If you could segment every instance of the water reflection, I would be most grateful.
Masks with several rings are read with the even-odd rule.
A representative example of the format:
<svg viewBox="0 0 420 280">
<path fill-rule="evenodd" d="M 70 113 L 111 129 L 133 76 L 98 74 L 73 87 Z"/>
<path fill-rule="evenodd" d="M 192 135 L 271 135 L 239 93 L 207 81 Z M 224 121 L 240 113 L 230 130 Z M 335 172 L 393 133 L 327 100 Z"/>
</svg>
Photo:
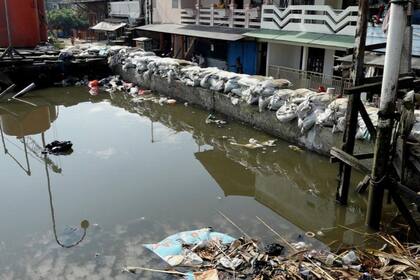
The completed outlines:
<svg viewBox="0 0 420 280">
<path fill-rule="evenodd" d="M 120 267 L 127 265 L 153 267 L 162 267 L 160 261 L 141 247 L 142 243 L 156 242 L 175 232 L 211 226 L 234 236 L 242 234 L 217 213 L 219 209 L 249 234 L 271 243 L 274 237 L 255 217 L 260 217 L 287 238 L 293 241 L 306 231 L 316 232 L 322 228 L 337 228 L 318 238 L 327 243 L 337 240 L 346 244 L 364 244 L 364 237 L 335 227 L 341 224 L 353 228 L 363 224 L 364 202 L 362 196 L 352 196 L 348 208 L 338 206 L 334 201 L 336 168 L 326 159 L 310 153 L 290 151 L 287 143 L 279 142 L 277 146 L 263 151 L 252 151 L 229 144 L 229 138 L 233 137 L 240 143 L 247 142 L 252 137 L 262 141 L 270 139 L 268 135 L 234 122 L 221 129 L 204 123 L 208 113 L 185 105 L 161 106 L 152 102 L 134 105 L 123 94 L 90 96 L 84 88 L 67 89 L 50 89 L 28 98 L 40 108 L 18 103 L 0 105 L 2 147 L 20 161 L 18 165 L 9 155 L 0 158 L 0 169 L 2 180 L 0 202 L 0 218 L 5 225 L 0 228 L 0 279 L 93 279 L 92 274 L 101 279 L 128 279 L 120 274 Z M 71 140 L 75 145 L 74 153 L 67 157 L 40 155 L 45 143 L 54 140 Z M 63 225 L 74 223 L 87 216 L 92 223 L 86 235 L 87 225 L 68 229 L 65 236 L 57 234 Z M 79 245 L 71 250 L 63 250 L 63 246 Z M 138 279 L 151 279 L 152 275 L 142 275 Z M 319 245 L 316 239 L 304 240 Z M 22 176 L 21 168 L 27 174 L 31 176 Z M 64 139 L 58 139 L 58 130 Z M 53 235 L 49 230 L 52 221 Z M 49 192 L 45 196 L 45 184 Z"/>
<path fill-rule="evenodd" d="M 39 106 L 32 102 L 20 103 L 14 103 L 0 107 L 0 132 L 4 153 L 8 156 L 25 172 L 27 176 L 31 176 L 31 169 L 29 156 L 44 164 L 48 191 L 50 210 L 54 237 L 57 244 L 64 248 L 71 248 L 77 246 L 85 239 L 89 225 L 88 220 L 81 220 L 80 227 L 82 231 L 79 238 L 76 232 L 79 230 L 73 228 L 67 235 L 66 242 L 60 241 L 57 232 L 55 213 L 53 202 L 53 197 L 51 188 L 50 169 L 56 173 L 62 173 L 62 168 L 43 152 L 46 146 L 45 133 L 57 119 L 59 115 L 59 104 L 47 105 L 41 105 Z M 25 163 L 21 163 L 7 148 L 6 141 L 23 152 L 25 156 Z M 40 144 L 30 136 L 41 135 L 42 144 Z M 6 135 L 17 139 L 19 144 L 14 143 L 5 137 Z M 69 236 L 72 236 L 69 243 Z M 24 147 L 19 147 L 20 143 Z"/>
<path fill-rule="evenodd" d="M 250 197 L 269 208 L 299 227 L 304 230 L 316 232 L 322 230 L 328 231 L 328 238 L 318 237 L 326 242 L 337 240 L 350 244 L 364 242 L 362 237 L 347 233 L 336 226 L 342 225 L 347 227 L 364 229 L 365 202 L 362 196 L 352 195 L 348 208 L 336 204 L 333 194 L 336 186 L 336 167 L 330 164 L 327 159 L 311 153 L 299 152 L 289 149 L 287 143 L 279 141 L 276 148 L 269 148 L 265 151 L 249 150 L 229 144 L 232 136 L 239 142 L 247 142 L 250 137 L 257 137 L 262 141 L 270 139 L 270 136 L 234 123 L 223 129 L 204 123 L 206 113 L 194 108 L 185 109 L 181 106 L 162 106 L 151 103 L 133 105 L 126 97 L 119 94 L 113 94 L 111 103 L 116 106 L 120 106 L 131 112 L 145 116 L 155 122 L 161 123 L 178 133 L 184 131 L 191 133 L 199 148 L 194 155 L 222 190 L 226 197 L 233 196 Z M 361 178 L 355 175 L 354 183 Z"/>
</svg>

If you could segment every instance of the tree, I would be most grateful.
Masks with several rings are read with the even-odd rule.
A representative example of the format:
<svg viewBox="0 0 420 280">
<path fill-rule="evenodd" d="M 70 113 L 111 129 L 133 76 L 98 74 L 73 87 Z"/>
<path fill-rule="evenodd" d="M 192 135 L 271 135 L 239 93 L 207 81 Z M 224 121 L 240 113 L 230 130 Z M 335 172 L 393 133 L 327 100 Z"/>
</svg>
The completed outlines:
<svg viewBox="0 0 420 280">
<path fill-rule="evenodd" d="M 89 26 L 88 21 L 86 17 L 78 13 L 77 10 L 67 8 L 65 9 L 61 9 L 49 11 L 47 14 L 49 27 L 51 30 L 58 29 L 62 29 L 65 35 L 70 34 L 72 29 L 84 29 Z"/>
</svg>

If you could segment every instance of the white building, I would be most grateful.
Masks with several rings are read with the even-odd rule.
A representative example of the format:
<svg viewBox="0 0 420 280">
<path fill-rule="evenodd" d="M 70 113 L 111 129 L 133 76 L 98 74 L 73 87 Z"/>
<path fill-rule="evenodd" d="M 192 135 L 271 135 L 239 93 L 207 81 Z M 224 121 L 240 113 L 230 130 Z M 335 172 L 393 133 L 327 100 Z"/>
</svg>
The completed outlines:
<svg viewBox="0 0 420 280">
<path fill-rule="evenodd" d="M 256 52 L 255 73 L 290 79 L 297 86 L 316 88 L 320 85 L 341 87 L 343 82 L 341 78 L 334 76 L 334 62 L 337 55 L 344 55 L 348 50 L 353 48 L 357 19 L 357 6 L 351 6 L 351 2 L 344 0 L 225 0 L 223 5 L 219 7 L 220 0 L 153 0 L 153 25 L 146 26 L 143 30 L 174 34 L 177 38 L 181 37 L 187 42 L 191 42 L 188 37 L 200 36 L 192 26 L 203 26 L 199 29 L 202 34 L 207 30 L 209 37 L 213 36 L 215 40 L 231 36 L 225 28 L 238 29 L 237 38 L 230 40 L 239 43 L 244 41 L 257 43 Z M 181 39 L 179 45 L 185 45 L 186 50 L 191 48 Z M 232 62 L 232 58 L 226 60 Z"/>
</svg>

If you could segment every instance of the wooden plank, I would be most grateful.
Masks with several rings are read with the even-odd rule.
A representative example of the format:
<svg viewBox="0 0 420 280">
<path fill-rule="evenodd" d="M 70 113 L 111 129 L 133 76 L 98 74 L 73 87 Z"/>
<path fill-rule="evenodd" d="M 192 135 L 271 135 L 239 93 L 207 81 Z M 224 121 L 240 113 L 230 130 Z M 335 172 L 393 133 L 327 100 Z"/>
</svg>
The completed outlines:
<svg viewBox="0 0 420 280">
<path fill-rule="evenodd" d="M 372 140 L 375 140 L 376 138 L 376 129 L 371 120 L 368 113 L 367 112 L 365 106 L 361 103 L 359 107 L 359 112 L 362 118 L 365 123 L 370 135 L 371 135 Z"/>
<path fill-rule="evenodd" d="M 364 193 L 367 189 L 370 183 L 371 177 L 368 175 L 366 175 L 362 181 L 360 181 L 356 188 L 356 192 L 358 192 L 360 194 Z"/>
<path fill-rule="evenodd" d="M 340 149 L 333 147 L 330 152 L 331 156 L 336 158 L 347 165 L 352 167 L 361 172 L 364 173 L 370 174 L 371 170 L 360 162 L 360 160 L 349 154 Z"/>
<path fill-rule="evenodd" d="M 406 199 L 414 203 L 419 206 L 420 206 L 420 193 L 418 193 L 413 190 L 409 187 L 401 183 L 394 180 L 391 180 L 392 188 L 400 195 Z"/>
<path fill-rule="evenodd" d="M 378 43 L 369 45 L 365 47 L 366 52 L 367 51 L 370 51 L 380 49 L 386 48 L 386 42 L 382 42 L 384 43 Z"/>
<path fill-rule="evenodd" d="M 420 229 L 416 222 L 412 216 L 410 211 L 408 209 L 399 195 L 399 194 L 392 190 L 390 190 L 390 193 L 393 200 L 404 218 L 409 225 L 411 230 L 412 230 L 418 241 L 419 239 L 420 241 Z"/>
<path fill-rule="evenodd" d="M 357 154 L 352 156 L 359 160 L 370 159 L 372 159 L 374 155 L 373 153 L 366 153 L 362 154 Z M 340 162 L 340 160 L 334 157 L 331 157 L 330 160 L 331 164 L 332 163 Z"/>
<path fill-rule="evenodd" d="M 344 93 L 348 95 L 352 95 L 356 94 L 358 95 L 363 92 L 371 92 L 380 93 L 382 86 L 382 81 L 379 82 L 369 83 L 349 88 L 345 88 Z M 403 77 L 399 79 L 398 84 L 398 88 L 400 89 L 405 88 L 409 88 L 413 86 L 414 78 L 415 77 L 409 76 L 407 77 Z"/>
</svg>

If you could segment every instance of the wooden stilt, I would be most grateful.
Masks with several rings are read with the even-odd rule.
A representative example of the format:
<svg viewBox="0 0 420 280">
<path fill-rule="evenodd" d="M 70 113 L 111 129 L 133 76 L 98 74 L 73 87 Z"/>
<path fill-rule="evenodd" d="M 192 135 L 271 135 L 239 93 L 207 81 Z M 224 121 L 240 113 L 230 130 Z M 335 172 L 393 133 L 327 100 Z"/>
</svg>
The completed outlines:
<svg viewBox="0 0 420 280">
<path fill-rule="evenodd" d="M 364 73 L 363 69 L 364 63 L 364 57 L 367 31 L 368 13 L 369 8 L 368 4 L 368 0 L 359 0 L 358 23 L 356 33 L 356 44 L 353 59 L 354 62 L 352 75 L 353 81 L 353 86 L 358 86 L 363 83 Z M 361 103 L 359 94 L 351 94 L 349 98 L 346 117 L 346 128 L 343 137 L 343 141 L 342 150 L 346 153 L 352 155 L 354 151 L 355 142 L 355 138 L 357 130 L 358 112 L 358 108 Z M 339 168 L 339 183 L 336 195 L 336 199 L 340 204 L 345 205 L 347 204 L 351 175 L 352 167 L 344 162 L 341 162 Z"/>
<path fill-rule="evenodd" d="M 404 6 L 406 1 L 391 2 L 390 15 L 390 19 L 387 42 L 383 80 L 381 94 L 381 98 L 377 131 L 377 137 L 374 150 L 375 154 L 371 179 L 366 220 L 366 224 L 374 229 L 379 229 L 381 220 L 385 183 L 389 174 L 390 160 L 391 140 L 393 135 L 395 103 L 399 75 L 400 69 L 399 70 L 403 45 L 403 38 L 406 25 L 406 11 Z"/>
</svg>

